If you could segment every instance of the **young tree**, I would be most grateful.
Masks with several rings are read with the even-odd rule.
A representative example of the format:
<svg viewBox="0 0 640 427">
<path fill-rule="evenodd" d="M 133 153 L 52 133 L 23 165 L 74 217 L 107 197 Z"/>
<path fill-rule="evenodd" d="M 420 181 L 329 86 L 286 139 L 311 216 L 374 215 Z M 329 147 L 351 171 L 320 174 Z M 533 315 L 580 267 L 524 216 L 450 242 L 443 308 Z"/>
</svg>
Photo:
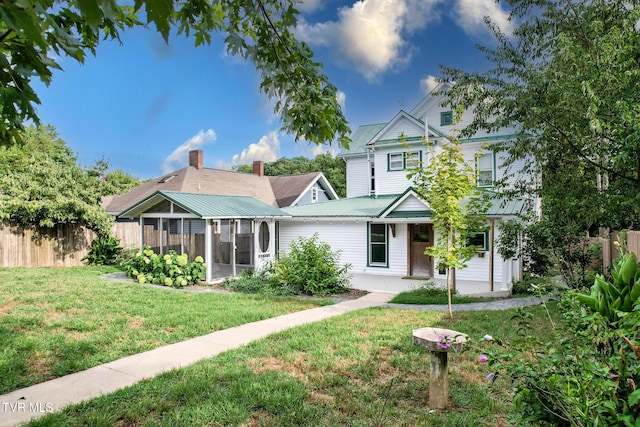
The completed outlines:
<svg viewBox="0 0 640 427">
<path fill-rule="evenodd" d="M 82 63 L 87 53 L 95 54 L 100 38 L 120 39 L 120 32 L 134 26 L 152 24 L 167 42 L 171 31 L 193 37 L 196 46 L 211 43 L 211 32 L 226 33 L 225 43 L 228 52 L 252 62 L 260 73 L 262 81 L 260 88 L 268 96 L 276 99 L 275 111 L 280 117 L 283 130 L 317 144 L 330 143 L 335 139 L 342 145 L 348 145 L 349 128 L 336 98 L 336 89 L 323 73 L 321 64 L 313 60 L 313 53 L 307 45 L 295 39 L 291 30 L 297 23 L 296 0 L 185 0 L 181 1 L 135 0 L 132 6 L 122 6 L 115 0 L 12 0 L 1 3 L 0 12 L 0 97 L 3 101 L 0 110 L 0 144 L 9 144 L 19 136 L 19 131 L 26 120 L 38 121 L 34 106 L 39 100 L 31 85 L 31 76 L 38 76 L 46 85 L 51 82 L 53 69 L 62 69 L 51 53 L 66 55 Z"/>
<path fill-rule="evenodd" d="M 447 269 L 447 282 L 449 313 L 452 318 L 451 293 L 456 289 L 455 270 L 465 268 L 467 263 L 477 252 L 477 247 L 469 245 L 470 238 L 487 227 L 483 213 L 487 210 L 487 197 L 476 188 L 474 168 L 465 162 L 460 143 L 457 138 L 450 138 L 439 151 L 434 147 L 430 147 L 431 152 L 426 167 L 421 165 L 410 171 L 408 176 L 413 182 L 413 186 L 419 196 L 424 198 L 431 210 L 434 229 L 438 236 L 434 245 L 426 248 L 425 253 L 435 258 L 439 266 Z"/>
</svg>

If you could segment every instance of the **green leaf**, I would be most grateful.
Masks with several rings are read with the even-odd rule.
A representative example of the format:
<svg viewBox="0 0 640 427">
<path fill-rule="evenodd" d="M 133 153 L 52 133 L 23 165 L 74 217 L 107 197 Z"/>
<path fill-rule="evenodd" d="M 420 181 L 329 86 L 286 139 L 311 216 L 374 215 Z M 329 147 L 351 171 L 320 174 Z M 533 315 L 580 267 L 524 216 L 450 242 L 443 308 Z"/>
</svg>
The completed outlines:
<svg viewBox="0 0 640 427">
<path fill-rule="evenodd" d="M 102 20 L 102 13 L 98 4 L 96 0 L 76 0 L 79 9 L 83 17 L 89 25 L 95 29 L 97 29 Z"/>
<path fill-rule="evenodd" d="M 624 284 L 628 284 L 635 275 L 638 269 L 638 262 L 637 257 L 635 253 L 631 252 L 626 259 L 622 265 L 620 269 L 620 276 Z"/>
<path fill-rule="evenodd" d="M 634 407 L 632 406 L 637 406 L 640 401 L 640 389 L 638 389 L 629 394 L 628 399 L 629 406 Z"/>
</svg>

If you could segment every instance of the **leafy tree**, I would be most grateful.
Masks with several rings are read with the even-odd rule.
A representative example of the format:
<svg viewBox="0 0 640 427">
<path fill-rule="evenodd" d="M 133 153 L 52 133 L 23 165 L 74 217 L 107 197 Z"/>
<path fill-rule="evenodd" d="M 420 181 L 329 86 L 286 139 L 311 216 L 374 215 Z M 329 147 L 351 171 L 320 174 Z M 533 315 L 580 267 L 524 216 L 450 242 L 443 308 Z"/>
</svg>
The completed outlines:
<svg viewBox="0 0 640 427">
<path fill-rule="evenodd" d="M 31 126 L 22 131 L 20 142 L 9 146 L 0 147 L 0 219 L 10 219 L 22 224 L 52 227 L 58 224 L 73 223 L 82 223 L 102 236 L 110 235 L 112 220 L 100 205 L 100 200 L 106 193 L 106 187 L 101 175 L 95 175 L 96 169 L 85 170 L 78 165 L 76 156 L 58 136 L 54 128 L 50 126 L 38 128 Z"/>
<path fill-rule="evenodd" d="M 136 0 L 132 6 L 122 6 L 115 0 L 9 0 L 0 6 L 0 97 L 3 101 L 0 110 L 0 144 L 8 144 L 17 138 L 25 120 L 38 120 L 34 106 L 39 100 L 31 85 L 31 77 L 36 76 L 48 85 L 52 79 L 52 70 L 61 68 L 58 62 L 49 54 L 66 55 L 82 63 L 87 53 L 94 54 L 101 38 L 120 40 L 120 33 L 130 27 L 152 24 L 167 42 L 172 29 L 180 35 L 192 36 L 196 46 L 211 43 L 211 32 L 226 33 L 225 43 L 228 53 L 239 56 L 253 63 L 261 75 L 261 90 L 270 97 L 277 99 L 274 111 L 280 115 L 283 130 L 315 143 L 329 143 L 336 138 L 340 144 L 347 145 L 349 128 L 336 98 L 336 89 L 323 73 L 321 64 L 313 60 L 313 53 L 307 45 L 295 39 L 291 30 L 297 23 L 295 0 L 188 0 L 180 1 Z"/>
<path fill-rule="evenodd" d="M 465 162 L 460 141 L 456 138 L 452 138 L 444 144 L 441 150 L 431 149 L 431 155 L 428 164 L 411 170 L 408 176 L 413 182 L 413 186 L 417 193 L 427 201 L 432 212 L 432 219 L 438 238 L 434 245 L 426 248 L 425 253 L 435 258 L 440 266 L 447 269 L 447 284 L 449 313 L 452 318 L 451 294 L 455 289 L 455 270 L 465 268 L 467 263 L 477 252 L 477 247 L 469 244 L 470 238 L 486 228 L 486 220 L 483 214 L 487 207 L 487 198 L 476 189 L 474 168 Z"/>
<path fill-rule="evenodd" d="M 300 174 L 314 172 L 322 172 L 330 183 L 339 197 L 346 197 L 346 164 L 342 159 L 336 158 L 327 153 L 317 155 L 314 159 L 309 159 L 305 157 L 299 156 L 292 158 L 283 157 L 273 162 L 269 162 L 265 163 L 264 168 L 265 175 L 270 176 Z M 240 165 L 235 170 L 239 172 L 252 173 L 252 165 Z"/>
<path fill-rule="evenodd" d="M 549 237 L 549 251 L 557 254 L 556 260 L 566 262 L 562 273 L 569 282 L 576 269 L 584 269 L 583 237 L 587 231 L 603 227 L 618 229 L 636 227 L 640 222 L 640 77 L 640 33 L 637 29 L 640 13 L 638 0 L 507 0 L 512 7 L 511 19 L 520 24 L 512 36 L 505 34 L 487 17 L 486 21 L 495 36 L 496 47 L 481 47 L 493 65 L 487 72 L 474 73 L 443 67 L 444 78 L 457 82 L 448 94 L 451 104 L 473 107 L 474 119 L 462 133 L 468 136 L 481 129 L 492 130 L 517 125 L 517 139 L 505 147 L 511 164 L 520 166 L 524 161 L 524 170 L 540 179 L 517 181 L 516 191 L 540 196 L 542 201 L 542 221 Z"/>
</svg>

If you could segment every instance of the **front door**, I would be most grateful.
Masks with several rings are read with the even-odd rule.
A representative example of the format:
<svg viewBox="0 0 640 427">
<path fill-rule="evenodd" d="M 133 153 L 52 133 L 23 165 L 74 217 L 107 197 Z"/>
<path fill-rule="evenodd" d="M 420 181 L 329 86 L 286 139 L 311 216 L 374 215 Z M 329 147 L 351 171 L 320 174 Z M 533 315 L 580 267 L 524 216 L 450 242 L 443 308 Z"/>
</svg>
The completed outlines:
<svg viewBox="0 0 640 427">
<path fill-rule="evenodd" d="M 433 228 L 432 224 L 409 224 L 409 275 L 417 277 L 433 277 L 433 258 L 425 253 L 425 249 L 433 245 Z"/>
</svg>

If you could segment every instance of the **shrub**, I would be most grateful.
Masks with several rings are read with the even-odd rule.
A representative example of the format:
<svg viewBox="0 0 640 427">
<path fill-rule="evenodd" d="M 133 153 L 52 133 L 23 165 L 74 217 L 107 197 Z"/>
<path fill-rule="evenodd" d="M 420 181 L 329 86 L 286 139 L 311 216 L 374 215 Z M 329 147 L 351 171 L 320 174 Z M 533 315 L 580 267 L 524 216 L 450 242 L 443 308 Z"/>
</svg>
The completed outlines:
<svg viewBox="0 0 640 427">
<path fill-rule="evenodd" d="M 295 295 L 300 292 L 290 286 L 280 286 L 273 278 L 271 267 L 268 267 L 260 271 L 248 270 L 244 270 L 239 277 L 226 279 L 222 284 L 225 288 L 238 292 L 254 294 L 285 296 Z"/>
<path fill-rule="evenodd" d="M 536 425 L 617 426 L 636 426 L 640 424 L 640 330 L 637 326 L 640 322 L 640 291 L 637 287 L 636 272 L 640 277 L 636 256 L 623 253 L 612 272 L 613 281 L 609 282 L 599 275 L 589 296 L 574 292 L 566 293 L 560 303 L 563 320 L 558 326 L 551 321 L 548 340 L 540 341 L 532 338 L 527 331 L 532 320 L 531 314 L 520 308 L 516 317 L 522 340 L 511 343 L 491 339 L 492 346 L 482 349 L 483 359 L 499 372 L 504 372 L 512 384 L 515 393 L 513 401 L 518 415 L 522 420 Z M 498 375 L 494 373 L 487 376 L 492 382 Z"/>
<path fill-rule="evenodd" d="M 332 251 L 330 245 L 318 241 L 318 233 L 307 239 L 302 237 L 291 243 L 289 252 L 281 256 L 272 264 L 271 273 L 276 284 L 280 287 L 288 287 L 293 289 L 298 293 L 319 296 L 324 296 L 346 291 L 349 280 L 348 272 L 350 265 L 341 266 L 339 262 L 340 251 Z"/>
<path fill-rule="evenodd" d="M 206 271 L 206 265 L 201 256 L 197 256 L 191 263 L 186 254 L 178 255 L 176 251 L 171 250 L 167 255 L 160 255 L 153 252 L 149 247 L 145 246 L 142 251 L 136 252 L 120 264 L 127 273 L 128 277 L 135 279 L 140 283 L 151 283 L 180 288 L 198 283 Z"/>
<path fill-rule="evenodd" d="M 120 240 L 114 237 L 97 237 L 92 241 L 90 250 L 82 259 L 87 265 L 117 265 L 120 261 L 122 253 L 122 249 L 120 246 Z"/>
</svg>

